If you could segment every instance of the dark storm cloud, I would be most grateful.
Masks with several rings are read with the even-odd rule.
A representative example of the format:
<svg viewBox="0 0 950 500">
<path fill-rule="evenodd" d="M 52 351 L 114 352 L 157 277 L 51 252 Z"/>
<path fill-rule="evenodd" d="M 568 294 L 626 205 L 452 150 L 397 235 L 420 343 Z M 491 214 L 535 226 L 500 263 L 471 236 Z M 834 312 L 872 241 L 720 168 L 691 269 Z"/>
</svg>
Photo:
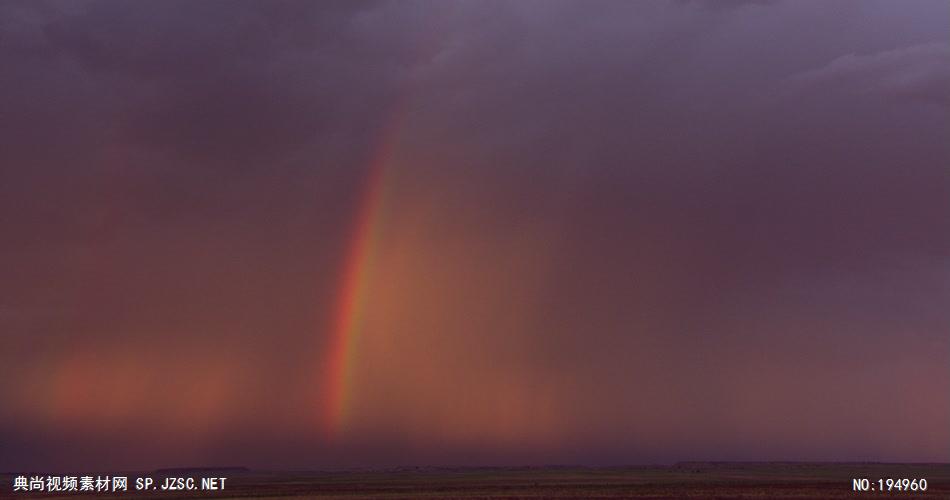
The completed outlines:
<svg viewBox="0 0 950 500">
<path fill-rule="evenodd" d="M 104 79 L 116 81 L 127 94 L 121 112 L 123 139 L 205 162 L 225 162 L 233 166 L 279 161 L 298 150 L 303 144 L 348 131 L 346 127 L 367 121 L 394 91 L 394 74 L 406 57 L 398 43 L 378 51 L 358 35 L 357 17 L 373 5 L 360 2 L 320 5 L 276 3 L 223 5 L 212 2 L 185 9 L 185 4 L 171 2 L 121 6 L 95 4 L 86 12 L 53 22 L 46 30 L 52 43 L 71 54 L 86 71 Z"/>
<path fill-rule="evenodd" d="M 50 193 L 51 197 L 75 197 L 73 187 L 103 188 L 99 179 L 116 184 L 153 216 L 163 218 L 183 203 L 235 203 L 220 197 L 240 198 L 269 184 L 266 180 L 314 172 L 344 180 L 353 174 L 334 165 L 363 161 L 349 151 L 366 149 L 399 87 L 398 74 L 407 57 L 411 35 L 387 36 L 375 26 L 361 26 L 361 16 L 374 8 L 374 3 L 356 2 L 311 4 L 275 2 L 269 4 L 148 2 L 133 5 L 92 2 L 68 4 L 5 4 L 4 58 L 14 63 L 4 77 L 4 152 L 6 165 L 30 163 L 30 168 L 5 169 L 9 204 L 32 189 L 18 189 L 18 182 Z M 13 207 L 40 217 L 38 204 L 21 200 Z M 51 206 L 46 216 L 70 217 Z M 91 200 L 79 200 L 80 212 Z M 98 175 L 111 168 L 108 176 Z"/>
<path fill-rule="evenodd" d="M 619 2 L 154 2 L 8 2 L 0 5 L 0 235 L 0 325 L 6 346 L 0 361 L 39 381 L 44 365 L 64 379 L 85 361 L 84 343 L 105 347 L 100 373 L 123 373 L 130 350 L 173 361 L 139 375 L 160 389 L 191 376 L 198 382 L 188 414 L 164 413 L 168 432 L 191 436 L 193 423 L 223 418 L 255 439 L 225 454 L 230 428 L 205 447 L 176 452 L 145 442 L 113 454 L 149 466 L 233 456 L 253 462 L 255 449 L 282 465 L 330 464 L 337 452 L 355 464 L 405 460 L 524 457 L 528 461 L 648 461 L 711 458 L 946 459 L 948 404 L 923 404 L 947 392 L 946 368 L 950 263 L 947 35 L 945 2 Z M 322 350 L 347 236 L 367 164 L 387 131 L 399 137 L 380 259 L 394 263 L 393 300 L 404 308 L 394 324 L 402 349 L 380 350 L 362 442 L 328 455 L 292 435 L 304 419 L 311 355 Z M 0 410 L 0 437 L 42 430 L 47 406 Z M 453 422 L 428 420 L 466 406 L 466 400 L 507 403 L 507 413 L 491 406 L 460 424 L 481 431 L 452 442 Z M 33 451 L 19 438 L 0 455 L 3 468 L 54 462 L 55 442 Z M 873 391 L 901 389 L 898 399 L 919 419 L 908 428 Z M 135 418 L 63 402 L 88 421 Z M 221 400 L 221 416 L 197 403 L 240 382 L 239 392 Z M 0 382 L 0 396 L 21 397 L 44 386 Z M 289 459 L 264 441 L 276 440 L 307 448 Z M 196 352 L 221 352 L 203 371 Z M 542 442 L 516 450 L 519 433 Z M 391 131 L 398 106 L 404 106 L 403 126 Z M 870 438 L 902 435 L 904 445 Z M 48 425 L 69 434 L 54 414 Z"/>
<path fill-rule="evenodd" d="M 416 56 L 413 46 L 416 30 L 381 30 L 377 2 L 293 3 L 220 3 L 146 2 L 138 3 L 4 3 L 2 56 L 9 70 L 3 72 L 0 190 L 0 223 L 4 235 L 5 283 L 2 300 L 17 308 L 51 307 L 65 311 L 46 320 L 35 318 L 32 328 L 60 337 L 96 331 L 107 337 L 134 335 L 126 329 L 164 329 L 196 314 L 216 322 L 233 311 L 234 300 L 262 303 L 251 296 L 255 287 L 288 286 L 296 290 L 290 299 L 272 296 L 252 324 L 287 321 L 302 323 L 320 317 L 301 305 L 328 291 L 354 191 L 369 153 L 399 91 L 402 68 Z M 221 293 L 220 281 L 240 280 L 243 284 Z M 211 305 L 203 296 L 221 296 Z"/>
<path fill-rule="evenodd" d="M 815 53 L 798 56 L 781 29 L 760 46 L 736 46 L 745 33 L 728 33 L 729 26 L 700 25 L 688 18 L 671 18 L 660 33 L 637 16 L 663 15 L 663 9 L 610 4 L 617 9 L 602 17 L 591 13 L 571 19 L 573 31 L 558 30 L 557 13 L 530 10 L 512 13 L 492 27 L 517 38 L 462 39 L 440 63 L 428 69 L 446 100 L 436 92 L 426 98 L 432 107 L 443 106 L 458 118 L 446 128 L 483 147 L 470 154 L 490 151 L 492 161 L 513 168 L 492 169 L 487 158 L 467 158 L 481 164 L 483 196 L 495 194 L 543 217 L 545 196 L 562 196 L 585 205 L 577 211 L 591 227 L 596 219 L 633 224 L 652 221 L 689 230 L 681 236 L 702 239 L 716 235 L 704 255 L 747 262 L 752 266 L 808 267 L 909 251 L 945 255 L 949 241 L 937 229 L 948 204 L 943 160 L 948 152 L 939 139 L 944 119 L 941 114 L 896 103 L 893 108 L 878 106 L 879 92 L 920 95 L 942 89 L 943 44 L 916 46 L 867 56 L 855 64 L 842 63 L 838 55 Z M 792 52 L 787 60 L 759 68 L 763 56 L 782 45 Z M 810 80 L 813 86 L 791 96 L 781 93 L 788 79 Z M 845 64 L 856 67 L 849 76 L 829 83 L 826 73 Z M 546 16 L 547 22 L 526 32 L 516 26 L 536 22 L 533 16 Z M 761 24 L 776 22 L 786 11 L 758 19 Z M 907 121 L 898 131 L 888 125 L 897 115 Z M 867 94 L 856 92 L 855 86 L 876 90 Z M 558 188 L 581 194 L 558 194 Z M 903 165 L 913 155 L 913 168 Z M 512 189 L 511 197 L 497 193 Z"/>
</svg>

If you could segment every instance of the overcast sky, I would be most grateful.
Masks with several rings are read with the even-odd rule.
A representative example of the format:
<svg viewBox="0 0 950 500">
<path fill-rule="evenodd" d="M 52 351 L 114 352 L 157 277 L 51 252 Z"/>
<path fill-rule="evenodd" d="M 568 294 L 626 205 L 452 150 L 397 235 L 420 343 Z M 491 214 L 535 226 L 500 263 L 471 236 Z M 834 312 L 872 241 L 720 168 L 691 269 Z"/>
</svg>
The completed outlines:
<svg viewBox="0 0 950 500">
<path fill-rule="evenodd" d="M 219 465 L 297 468 L 415 464 L 620 464 L 707 460 L 950 461 L 950 3 L 944 1 L 429 1 L 420 2 L 4 1 L 0 12 L 0 471 Z M 362 320 L 352 353 L 345 434 L 329 437 L 319 417 L 332 389 L 323 377 L 357 217 L 374 167 L 383 173 L 360 301 Z"/>
</svg>

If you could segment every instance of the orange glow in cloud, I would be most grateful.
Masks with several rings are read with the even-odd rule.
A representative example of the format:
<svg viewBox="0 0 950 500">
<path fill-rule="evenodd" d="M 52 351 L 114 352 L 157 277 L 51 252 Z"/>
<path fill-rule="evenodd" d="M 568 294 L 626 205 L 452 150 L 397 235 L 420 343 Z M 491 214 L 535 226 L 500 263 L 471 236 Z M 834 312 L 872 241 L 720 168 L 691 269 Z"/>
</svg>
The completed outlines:
<svg viewBox="0 0 950 500">
<path fill-rule="evenodd" d="M 52 357 L 49 362 L 32 368 L 28 381 L 17 393 L 16 416 L 40 423 L 83 431 L 99 432 L 149 429 L 150 433 L 177 435 L 207 435 L 209 429 L 221 429 L 233 423 L 242 390 L 246 390 L 248 382 L 243 375 L 247 370 L 237 357 L 221 357 L 218 349 L 179 350 L 131 341 L 109 346 L 98 345 Z"/>
<path fill-rule="evenodd" d="M 533 364 L 532 346 L 525 335 L 537 330 L 538 311 L 534 302 L 552 283 L 551 267 L 557 250 L 557 235 L 553 226 L 539 224 L 527 230 L 491 229 L 498 222 L 482 219 L 479 213 L 466 213 L 450 201 L 403 196 L 411 181 L 393 182 L 386 226 L 378 236 L 373 275 L 366 285 L 371 287 L 362 321 L 359 363 L 353 366 L 353 395 L 348 425 L 355 434 L 371 434 L 383 429 L 398 433 L 419 447 L 435 445 L 475 449 L 545 449 L 560 445 L 570 421 L 573 383 Z"/>
</svg>

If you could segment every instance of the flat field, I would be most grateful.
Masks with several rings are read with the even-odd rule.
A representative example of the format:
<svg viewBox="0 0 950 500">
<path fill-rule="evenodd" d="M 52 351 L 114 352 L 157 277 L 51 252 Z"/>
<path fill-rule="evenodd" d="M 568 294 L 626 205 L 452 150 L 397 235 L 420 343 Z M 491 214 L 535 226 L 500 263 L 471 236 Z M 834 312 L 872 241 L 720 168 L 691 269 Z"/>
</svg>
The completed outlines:
<svg viewBox="0 0 950 500">
<path fill-rule="evenodd" d="M 130 491 L 104 494 L 84 494 L 26 493 L 23 497 L 60 498 L 240 498 L 399 499 L 434 498 L 459 499 L 542 499 L 620 498 L 653 499 L 687 498 L 694 499 L 761 499 L 950 498 L 950 464 L 763 463 L 684 463 L 670 466 L 587 468 L 583 467 L 411 468 L 322 472 L 265 472 L 234 470 L 223 471 L 190 469 L 149 473 L 129 473 Z M 132 492 L 135 477 L 152 477 L 160 485 L 167 476 L 199 478 L 217 476 L 227 477 L 224 490 L 175 492 L 157 490 Z M 896 491 L 882 492 L 876 487 L 878 479 L 927 479 L 927 492 Z M 12 495 L 13 475 L 4 474 L 0 497 Z M 854 491 L 853 479 L 867 478 L 872 490 Z"/>
</svg>

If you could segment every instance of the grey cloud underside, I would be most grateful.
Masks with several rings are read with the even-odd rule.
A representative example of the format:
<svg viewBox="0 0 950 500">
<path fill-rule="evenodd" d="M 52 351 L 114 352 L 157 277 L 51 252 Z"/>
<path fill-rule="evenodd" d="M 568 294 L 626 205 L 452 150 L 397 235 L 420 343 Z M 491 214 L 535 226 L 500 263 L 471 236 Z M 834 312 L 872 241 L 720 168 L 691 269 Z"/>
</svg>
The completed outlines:
<svg viewBox="0 0 950 500">
<path fill-rule="evenodd" d="M 869 54 L 848 54 L 837 58 L 821 68 L 805 72 L 792 78 L 798 85 L 831 85 L 844 87 L 856 92 L 866 92 L 885 98 L 905 98 L 934 103 L 944 106 L 950 105 L 950 43 L 929 43 Z"/>
<path fill-rule="evenodd" d="M 676 0 L 682 3 L 703 9 L 718 10 L 729 10 L 749 6 L 765 6 L 776 3 L 779 0 Z"/>
</svg>

